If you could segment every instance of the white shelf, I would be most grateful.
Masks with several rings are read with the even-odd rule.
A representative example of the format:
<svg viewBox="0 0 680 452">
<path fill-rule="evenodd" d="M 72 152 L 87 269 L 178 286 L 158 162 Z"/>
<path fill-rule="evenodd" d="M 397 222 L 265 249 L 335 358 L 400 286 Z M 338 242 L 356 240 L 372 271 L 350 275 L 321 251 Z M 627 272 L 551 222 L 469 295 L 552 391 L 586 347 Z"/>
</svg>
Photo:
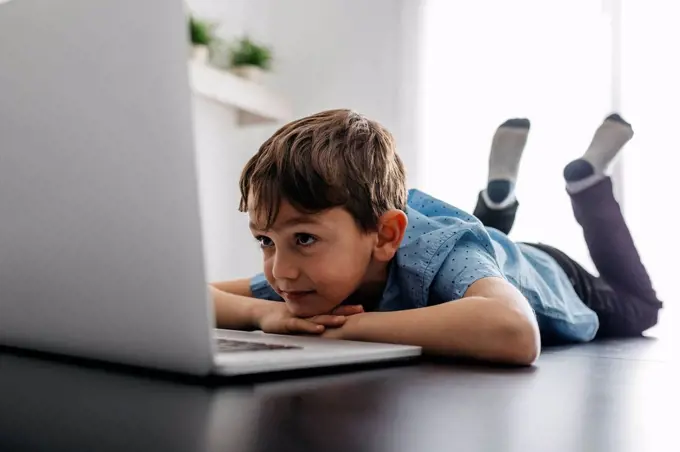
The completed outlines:
<svg viewBox="0 0 680 452">
<path fill-rule="evenodd" d="M 284 99 L 261 85 L 237 76 L 229 72 L 208 66 L 200 62 L 190 61 L 189 66 L 192 89 L 195 94 L 237 110 L 238 114 L 238 124 L 243 125 L 249 125 L 264 124 L 289 121 L 291 117 L 290 107 Z"/>
</svg>

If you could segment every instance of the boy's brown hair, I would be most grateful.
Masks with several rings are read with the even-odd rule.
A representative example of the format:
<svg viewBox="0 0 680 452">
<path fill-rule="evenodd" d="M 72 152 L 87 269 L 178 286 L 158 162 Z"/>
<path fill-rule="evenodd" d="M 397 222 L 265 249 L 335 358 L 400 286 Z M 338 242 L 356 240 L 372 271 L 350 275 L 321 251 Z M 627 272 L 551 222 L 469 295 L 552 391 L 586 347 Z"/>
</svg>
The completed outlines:
<svg viewBox="0 0 680 452">
<path fill-rule="evenodd" d="M 404 165 L 396 152 L 392 135 L 380 124 L 350 110 L 339 109 L 321 112 L 292 122 L 284 126 L 265 142 L 245 166 L 240 179 L 241 200 L 239 210 L 243 212 L 249 208 L 262 213 L 266 221 L 263 229 L 269 229 L 276 221 L 281 201 L 285 199 L 298 210 L 307 213 L 315 213 L 334 207 L 343 207 L 353 216 L 359 227 L 366 231 L 375 230 L 380 216 L 390 209 L 405 209 L 407 200 Z"/>
</svg>

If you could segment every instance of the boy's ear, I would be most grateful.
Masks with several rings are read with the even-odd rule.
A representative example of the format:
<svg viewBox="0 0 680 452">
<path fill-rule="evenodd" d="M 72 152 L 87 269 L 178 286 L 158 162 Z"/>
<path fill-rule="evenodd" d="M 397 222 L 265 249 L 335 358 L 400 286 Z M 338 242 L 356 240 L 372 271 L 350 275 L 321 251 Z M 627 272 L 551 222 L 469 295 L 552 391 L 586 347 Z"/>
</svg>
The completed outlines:
<svg viewBox="0 0 680 452">
<path fill-rule="evenodd" d="M 396 253 L 403 239 L 408 223 L 408 218 L 402 210 L 394 209 L 383 214 L 380 218 L 378 223 L 377 240 L 374 250 L 373 257 L 379 261 L 386 262 L 390 261 Z"/>
</svg>

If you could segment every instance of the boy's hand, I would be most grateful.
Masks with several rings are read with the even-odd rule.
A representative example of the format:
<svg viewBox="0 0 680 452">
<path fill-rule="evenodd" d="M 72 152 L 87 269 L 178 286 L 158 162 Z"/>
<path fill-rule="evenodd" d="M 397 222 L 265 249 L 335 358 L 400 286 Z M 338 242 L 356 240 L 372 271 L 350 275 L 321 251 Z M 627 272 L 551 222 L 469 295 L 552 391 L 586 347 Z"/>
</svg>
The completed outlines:
<svg viewBox="0 0 680 452">
<path fill-rule="evenodd" d="M 322 337 L 330 339 L 338 339 L 353 340 L 355 333 L 357 329 L 357 326 L 361 319 L 364 315 L 363 312 L 346 318 L 345 322 L 339 327 L 333 328 L 326 328 L 324 332 L 320 334 Z M 367 314 L 370 315 L 371 313 Z"/>
<path fill-rule="evenodd" d="M 257 324 L 262 331 L 266 333 L 283 334 L 321 334 L 328 328 L 339 328 L 346 322 L 346 316 L 363 312 L 362 306 L 341 306 L 335 309 L 329 314 L 318 315 L 310 318 L 299 318 L 292 315 L 285 304 L 281 302 L 273 302 L 257 316 Z"/>
<path fill-rule="evenodd" d="M 332 315 L 345 316 L 349 316 L 365 312 L 362 305 L 341 305 L 333 310 L 331 313 Z"/>
</svg>

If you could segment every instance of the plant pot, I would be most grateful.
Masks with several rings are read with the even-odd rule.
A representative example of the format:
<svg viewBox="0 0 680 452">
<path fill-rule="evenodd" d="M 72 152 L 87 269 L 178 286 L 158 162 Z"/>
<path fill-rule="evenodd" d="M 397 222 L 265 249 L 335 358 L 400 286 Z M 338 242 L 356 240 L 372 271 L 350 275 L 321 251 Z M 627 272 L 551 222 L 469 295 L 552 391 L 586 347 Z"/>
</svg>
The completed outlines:
<svg viewBox="0 0 680 452">
<path fill-rule="evenodd" d="M 207 46 L 203 45 L 193 45 L 192 48 L 191 57 L 193 61 L 201 63 L 206 64 L 208 63 L 209 51 Z"/>
<path fill-rule="evenodd" d="M 251 65 L 244 65 L 244 66 L 231 67 L 231 72 L 238 76 L 256 83 L 263 83 L 266 72 L 261 68 L 257 66 Z"/>
</svg>

